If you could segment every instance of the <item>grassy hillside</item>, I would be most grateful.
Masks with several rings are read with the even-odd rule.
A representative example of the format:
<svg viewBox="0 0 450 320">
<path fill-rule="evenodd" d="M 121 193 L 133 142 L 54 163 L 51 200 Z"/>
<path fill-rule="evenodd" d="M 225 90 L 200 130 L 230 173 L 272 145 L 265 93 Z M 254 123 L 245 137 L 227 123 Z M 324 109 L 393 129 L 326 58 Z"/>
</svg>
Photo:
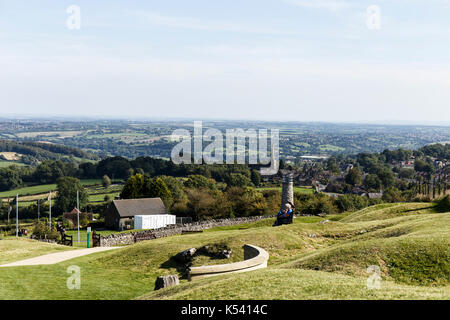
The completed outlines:
<svg viewBox="0 0 450 320">
<path fill-rule="evenodd" d="M 428 203 L 385 203 L 369 207 L 364 209 L 350 214 L 341 220 L 343 222 L 354 222 L 376 220 L 380 220 L 393 218 L 401 216 L 414 215 L 425 213 L 430 213 L 434 212 L 434 208 L 432 204 Z"/>
<path fill-rule="evenodd" d="M 36 195 L 42 196 L 42 194 L 47 193 L 50 191 L 56 191 L 56 184 L 44 184 L 46 185 L 41 185 L 25 187 L 7 191 L 0 192 L 0 198 L 15 197 L 18 193 L 20 197 L 22 196 L 32 196 Z M 97 185 L 101 184 L 101 179 L 82 179 L 80 181 L 83 186 L 88 186 Z"/>
<path fill-rule="evenodd" d="M 23 299 L 257 299 L 450 299 L 450 251 L 449 247 L 450 213 L 435 213 L 432 208 L 426 209 L 423 204 L 398 204 L 387 206 L 383 209 L 376 207 L 345 215 L 339 222 L 334 216 L 327 219 L 312 217 L 298 217 L 292 225 L 272 228 L 273 219 L 233 227 L 212 229 L 199 234 L 183 235 L 143 242 L 116 250 L 92 255 L 50 266 L 7 268 L 0 273 L 0 298 Z M 253 272 L 215 277 L 188 282 L 172 257 L 181 250 L 216 243 L 225 243 L 234 251 L 231 261 L 202 259 L 202 263 L 213 264 L 243 260 L 243 244 L 250 243 L 266 249 L 270 255 L 268 268 Z M 66 267 L 76 264 L 82 269 L 82 290 L 67 290 L 66 285 Z M 154 292 L 153 288 L 156 277 L 165 274 L 178 274 L 182 277 L 180 286 Z M 367 274 L 366 269 L 372 265 L 378 265 L 382 272 L 382 286 L 380 290 L 371 290 L 366 287 Z M 370 215 L 371 219 L 361 219 L 365 214 Z M 353 217 L 360 217 L 357 221 L 348 221 Z M 397 207 L 397 214 L 393 214 L 392 208 Z"/>
<path fill-rule="evenodd" d="M 12 160 L 7 156 L 13 154 L 18 155 L 13 160 L 22 160 L 27 157 L 26 163 L 30 163 L 36 161 L 66 159 L 83 160 L 99 160 L 98 156 L 80 149 L 63 145 L 51 143 L 45 143 L 30 141 L 17 141 L 5 139 L 0 139 L 0 152 L 2 160 Z"/>
<path fill-rule="evenodd" d="M 10 239 L 5 239 L 0 241 L 0 265 L 8 263 L 25 259 L 31 258 L 42 255 L 61 251 L 72 250 L 73 248 L 46 243 L 29 240 L 25 239 L 16 239 L 12 238 Z"/>
</svg>

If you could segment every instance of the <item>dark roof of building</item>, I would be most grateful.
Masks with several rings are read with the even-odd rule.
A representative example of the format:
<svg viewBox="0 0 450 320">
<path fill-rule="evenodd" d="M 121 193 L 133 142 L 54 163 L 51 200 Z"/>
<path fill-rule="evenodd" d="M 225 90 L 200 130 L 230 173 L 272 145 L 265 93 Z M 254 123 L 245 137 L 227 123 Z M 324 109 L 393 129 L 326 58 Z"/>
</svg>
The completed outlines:
<svg viewBox="0 0 450 320">
<path fill-rule="evenodd" d="M 137 215 L 152 215 L 167 214 L 166 208 L 161 198 L 145 198 L 143 199 L 135 199 L 117 200 L 113 200 L 113 203 L 119 213 L 120 217 L 131 217 Z"/>
</svg>

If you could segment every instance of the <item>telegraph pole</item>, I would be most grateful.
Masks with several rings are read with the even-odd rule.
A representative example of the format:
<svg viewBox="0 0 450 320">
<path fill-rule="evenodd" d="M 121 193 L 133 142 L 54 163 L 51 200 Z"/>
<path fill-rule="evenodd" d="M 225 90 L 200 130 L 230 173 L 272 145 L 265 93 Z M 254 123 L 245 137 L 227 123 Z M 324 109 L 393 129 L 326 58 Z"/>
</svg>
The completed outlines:
<svg viewBox="0 0 450 320">
<path fill-rule="evenodd" d="M 8 203 L 7 201 L 8 207 L 8 228 L 10 225 L 10 216 L 12 209 L 10 201 L 10 199 L 8 196 Z"/>
<path fill-rule="evenodd" d="M 50 190 L 49 199 L 49 228 L 51 231 L 51 208 L 52 204 L 51 199 L 52 201 L 51 196 L 51 192 Z"/>
<path fill-rule="evenodd" d="M 80 242 L 80 238 L 79 221 L 79 215 L 80 211 L 79 210 L 79 192 L 77 189 L 77 221 L 78 237 L 78 243 Z"/>
<path fill-rule="evenodd" d="M 16 196 L 16 237 L 18 237 L 18 205 L 19 207 L 18 198 L 18 193 Z"/>
</svg>

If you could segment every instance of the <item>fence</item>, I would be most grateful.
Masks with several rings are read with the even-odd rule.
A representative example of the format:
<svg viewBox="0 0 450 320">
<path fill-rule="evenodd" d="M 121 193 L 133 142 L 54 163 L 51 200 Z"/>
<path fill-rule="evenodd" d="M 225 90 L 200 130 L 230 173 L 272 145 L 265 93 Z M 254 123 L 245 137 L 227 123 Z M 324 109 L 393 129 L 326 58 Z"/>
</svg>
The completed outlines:
<svg viewBox="0 0 450 320">
<path fill-rule="evenodd" d="M 93 247 L 100 247 L 100 242 L 101 236 L 98 234 L 96 234 L 95 231 L 92 235 L 93 245 Z"/>
<path fill-rule="evenodd" d="M 61 239 L 61 244 L 64 245 L 69 246 L 73 246 L 73 236 L 65 235 L 67 234 L 62 234 Z"/>
</svg>

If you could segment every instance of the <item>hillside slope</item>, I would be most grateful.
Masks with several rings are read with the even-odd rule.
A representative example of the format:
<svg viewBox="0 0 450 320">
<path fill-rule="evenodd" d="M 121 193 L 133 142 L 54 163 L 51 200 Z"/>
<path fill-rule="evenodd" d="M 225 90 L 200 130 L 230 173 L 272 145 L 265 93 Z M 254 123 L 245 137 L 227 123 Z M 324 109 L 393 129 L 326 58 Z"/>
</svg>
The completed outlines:
<svg viewBox="0 0 450 320">
<path fill-rule="evenodd" d="M 0 273 L 0 298 L 21 299 L 252 299 L 450 299 L 449 241 L 450 213 L 434 213 L 432 209 L 423 214 L 421 204 L 417 204 L 417 214 L 408 205 L 396 217 L 353 222 L 335 221 L 314 217 L 300 217 L 291 225 L 272 228 L 273 219 L 232 227 L 211 229 L 200 234 L 182 235 L 142 242 L 110 252 L 96 254 L 52 266 L 8 268 Z M 270 253 L 268 268 L 247 273 L 226 275 L 188 282 L 181 267 L 172 259 L 175 254 L 189 248 L 220 243 L 225 244 L 233 250 L 233 257 L 229 260 L 215 260 L 204 257 L 200 263 L 217 264 L 243 260 L 242 246 L 247 243 L 262 247 Z M 73 291 L 66 289 L 66 267 L 77 264 L 81 269 L 83 290 Z M 182 278 L 179 286 L 157 291 L 152 291 L 157 275 L 177 274 Z M 382 285 L 380 290 L 367 289 L 366 282 L 369 275 L 366 271 L 370 265 L 378 265 L 382 272 Z"/>
<path fill-rule="evenodd" d="M 98 160 L 99 158 L 97 155 L 84 151 L 80 149 L 57 144 L 26 141 L 17 141 L 2 139 L 0 139 L 0 153 L 15 153 L 16 155 L 15 161 L 22 160 L 23 163 L 31 164 L 38 161 L 49 160 L 55 160 L 67 158 L 76 158 L 88 160 Z M 3 156 L 4 160 L 11 160 L 7 157 Z"/>
</svg>

